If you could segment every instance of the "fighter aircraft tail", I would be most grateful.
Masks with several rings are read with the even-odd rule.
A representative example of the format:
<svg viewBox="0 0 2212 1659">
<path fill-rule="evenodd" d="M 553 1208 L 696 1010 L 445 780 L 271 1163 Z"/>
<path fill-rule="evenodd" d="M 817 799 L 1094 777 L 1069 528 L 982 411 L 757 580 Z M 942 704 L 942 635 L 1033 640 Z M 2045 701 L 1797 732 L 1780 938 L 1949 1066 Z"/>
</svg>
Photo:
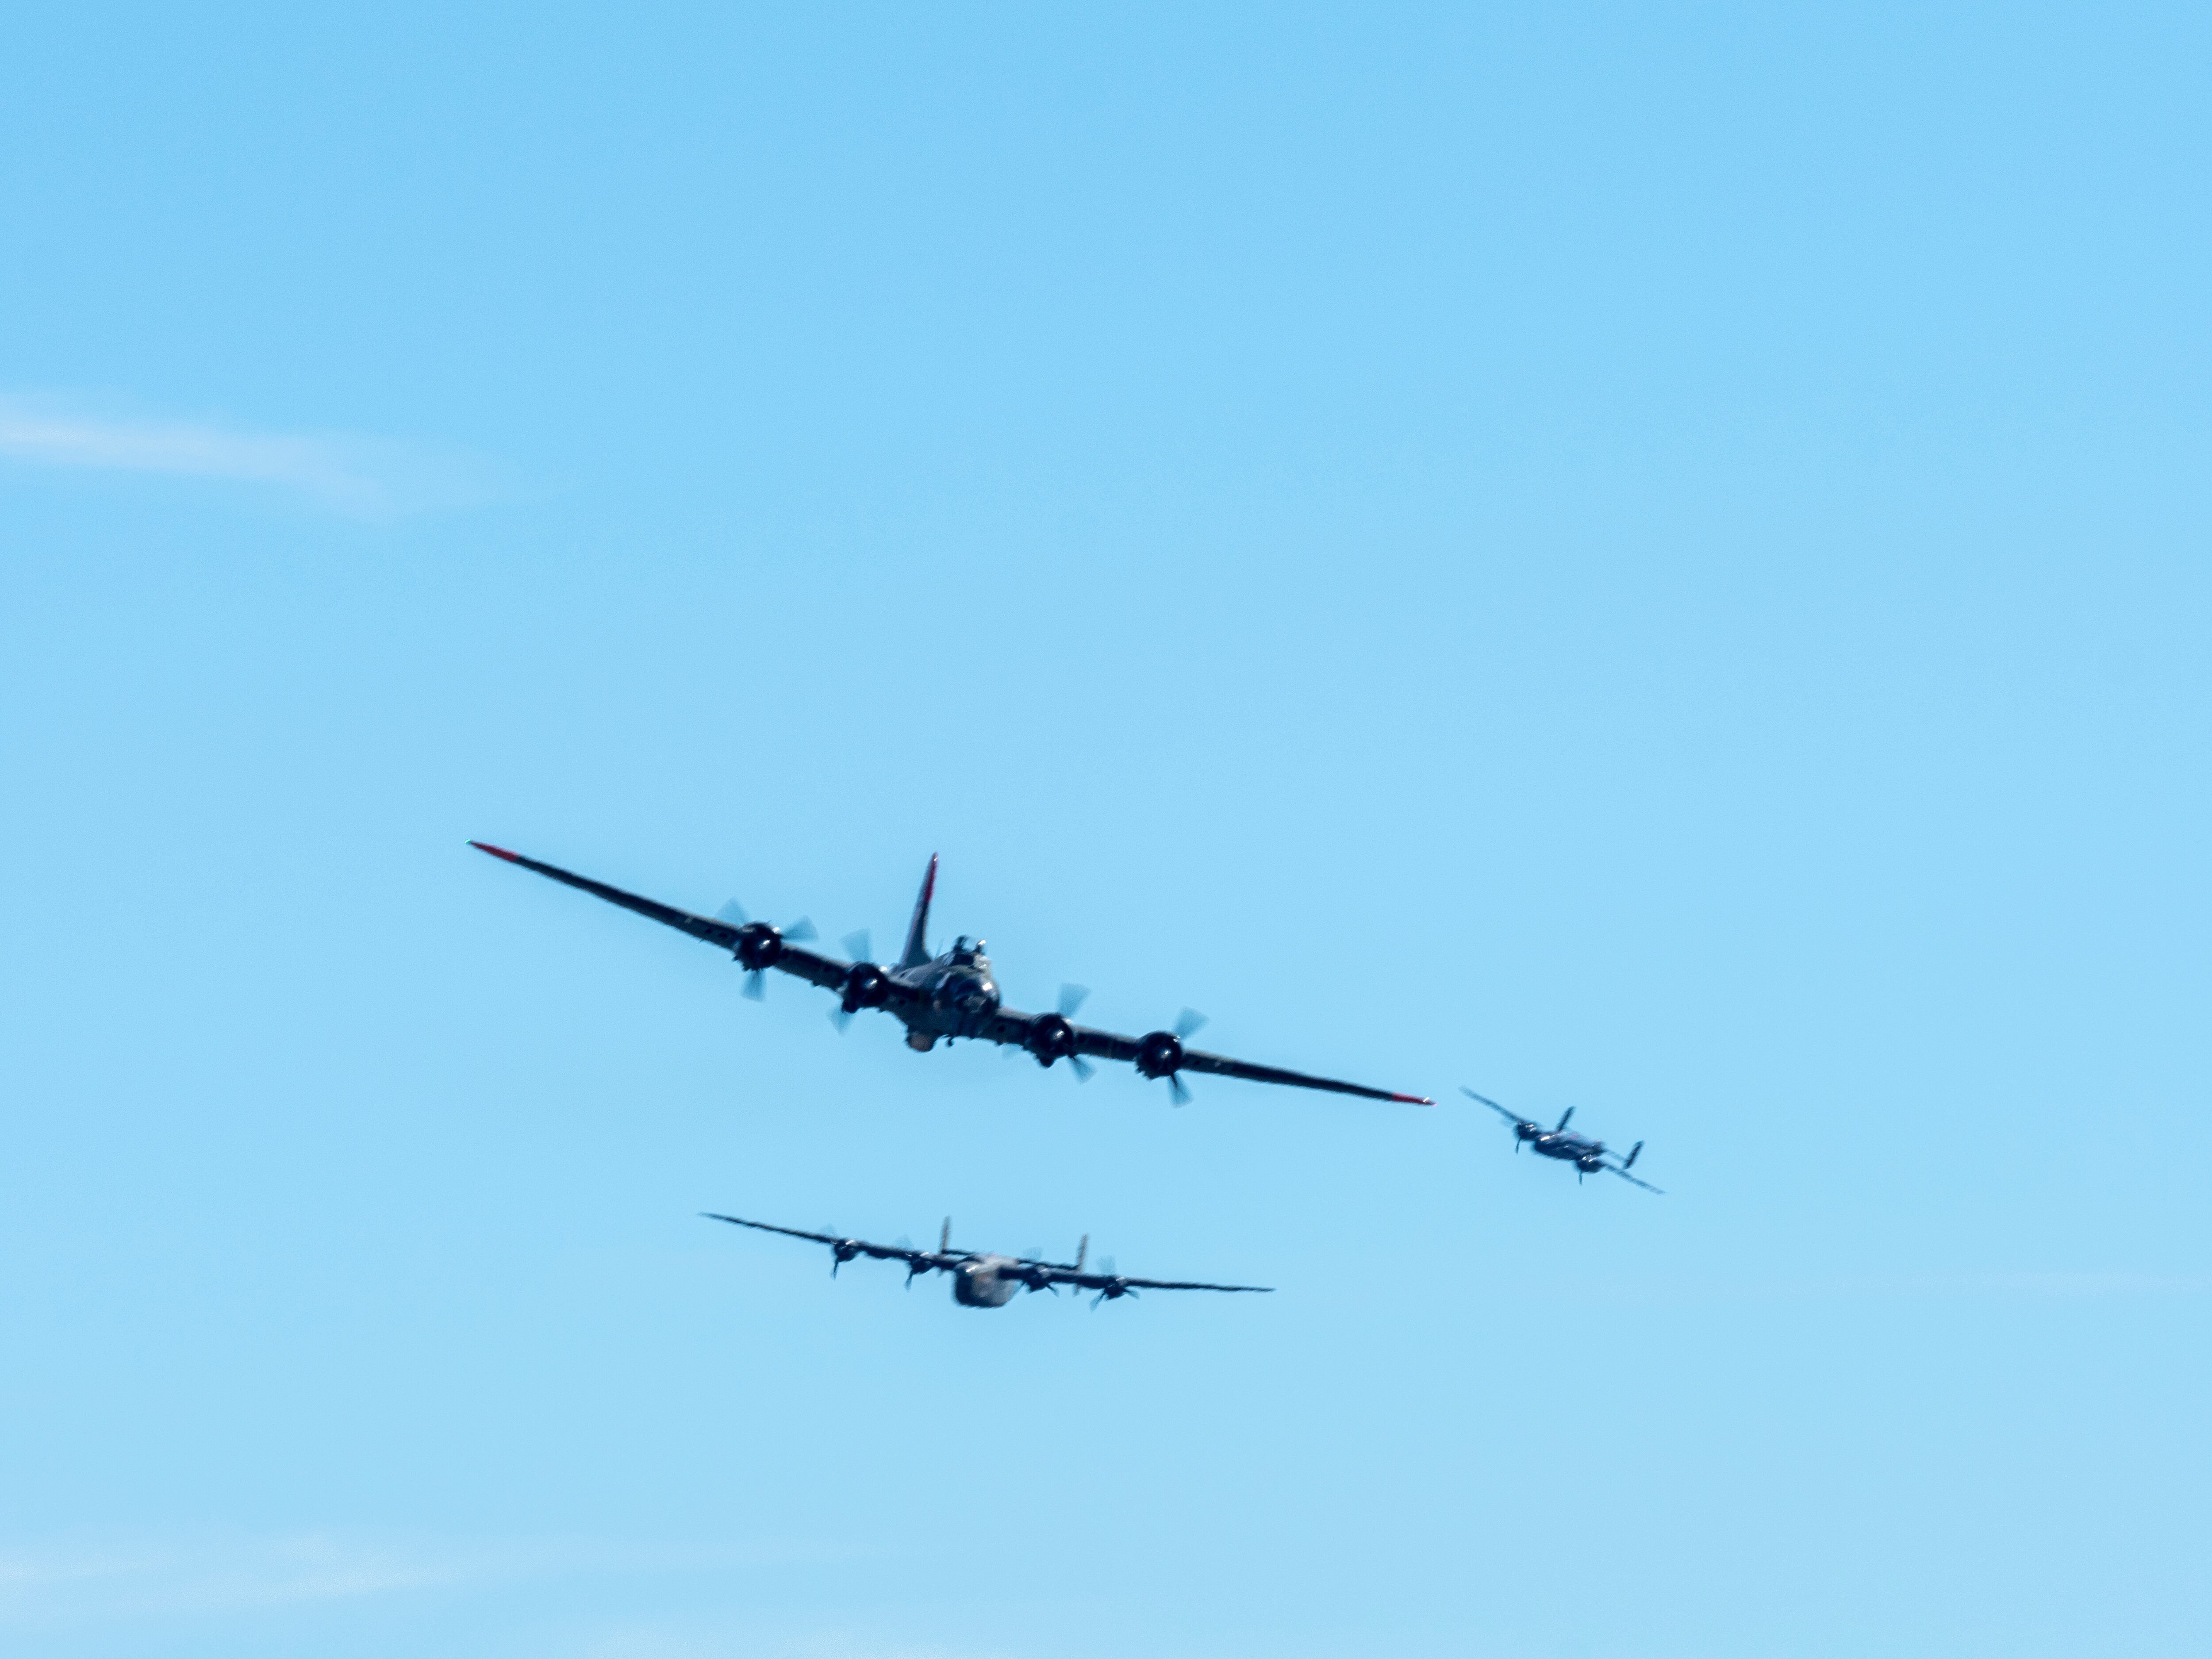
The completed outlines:
<svg viewBox="0 0 2212 1659">
<path fill-rule="evenodd" d="M 1633 1166 L 1644 1142 L 1639 1140 L 1632 1149 L 1620 1167 L 1625 1171 Z"/>
<path fill-rule="evenodd" d="M 938 854 L 933 854 L 915 906 L 899 967 L 908 968 L 922 965 L 931 959 L 927 943 L 927 932 L 929 912 L 938 867 Z"/>
</svg>

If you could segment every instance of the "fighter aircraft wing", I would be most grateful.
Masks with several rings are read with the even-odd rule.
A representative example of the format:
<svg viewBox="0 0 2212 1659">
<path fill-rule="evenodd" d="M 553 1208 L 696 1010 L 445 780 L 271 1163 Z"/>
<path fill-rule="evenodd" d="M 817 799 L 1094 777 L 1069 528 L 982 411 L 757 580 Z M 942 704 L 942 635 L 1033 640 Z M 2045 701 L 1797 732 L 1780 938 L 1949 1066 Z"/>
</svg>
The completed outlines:
<svg viewBox="0 0 2212 1659">
<path fill-rule="evenodd" d="M 698 915 L 487 843 L 472 841 L 468 844 L 488 854 L 532 871 L 687 933 L 699 939 L 734 953 L 741 930 L 738 925 L 716 918 Z M 773 967 L 829 989 L 841 985 L 850 964 L 785 940 Z"/>
<path fill-rule="evenodd" d="M 939 1259 L 939 1253 L 911 1248 L 880 1245 L 832 1235 L 793 1229 L 715 1212 L 702 1212 L 703 1218 L 710 1218 L 747 1228 L 784 1235 L 836 1248 L 849 1245 L 855 1254 L 881 1260 L 897 1260 L 934 1264 Z"/>
</svg>

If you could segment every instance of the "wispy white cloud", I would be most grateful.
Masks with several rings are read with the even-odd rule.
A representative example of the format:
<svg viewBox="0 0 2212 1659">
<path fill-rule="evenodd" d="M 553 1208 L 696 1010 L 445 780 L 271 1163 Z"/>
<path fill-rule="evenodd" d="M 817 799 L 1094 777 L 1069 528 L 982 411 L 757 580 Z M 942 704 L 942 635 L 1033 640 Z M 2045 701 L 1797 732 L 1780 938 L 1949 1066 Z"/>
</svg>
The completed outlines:
<svg viewBox="0 0 2212 1659">
<path fill-rule="evenodd" d="M 270 1538 L 84 1548 L 0 1549 L 0 1626 L 85 1622 L 125 1617 L 232 1613 L 306 1603 L 343 1601 L 460 1585 L 509 1583 L 550 1576 L 708 1571 L 788 1559 L 792 1551 L 746 1546 L 672 1546 L 568 1540 L 496 1542 L 377 1541 L 308 1532 Z"/>
<path fill-rule="evenodd" d="M 997 1650 L 958 1650 L 842 1632 L 777 1637 L 750 1624 L 718 1627 L 676 1624 L 633 1625 L 602 1632 L 582 1649 L 587 1659 L 763 1659 L 765 1655 L 778 1659 L 1012 1659 Z"/>
<path fill-rule="evenodd" d="M 24 465 L 160 475 L 269 486 L 284 489 L 337 511 L 374 516 L 464 501 L 485 493 L 473 469 L 401 444 L 331 435 L 289 435 L 252 433 L 215 423 L 120 417 L 75 410 L 53 403 L 0 394 L 0 457 Z"/>
</svg>

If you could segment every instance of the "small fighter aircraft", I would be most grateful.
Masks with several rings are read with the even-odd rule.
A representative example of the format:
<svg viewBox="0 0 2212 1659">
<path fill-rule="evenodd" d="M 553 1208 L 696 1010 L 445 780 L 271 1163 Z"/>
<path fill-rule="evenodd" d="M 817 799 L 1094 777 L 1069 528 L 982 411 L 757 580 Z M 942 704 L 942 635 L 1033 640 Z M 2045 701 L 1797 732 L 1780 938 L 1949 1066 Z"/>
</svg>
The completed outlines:
<svg viewBox="0 0 2212 1659">
<path fill-rule="evenodd" d="M 1094 1310 L 1101 1302 L 1136 1296 L 1140 1290 L 1188 1290 L 1272 1294 L 1272 1287 L 1132 1278 L 1114 1273 L 1111 1259 L 1102 1261 L 1103 1273 L 1084 1271 L 1088 1240 L 1085 1236 L 1073 1263 L 1054 1263 L 1035 1258 L 953 1249 L 950 1243 L 950 1218 L 945 1220 L 938 1249 L 933 1252 L 899 1245 L 880 1245 L 826 1232 L 810 1232 L 714 1212 L 702 1212 L 704 1218 L 824 1244 L 832 1251 L 832 1278 L 842 1266 L 857 1257 L 902 1261 L 907 1266 L 907 1289 L 916 1277 L 937 1271 L 951 1275 L 953 1300 L 961 1306 L 988 1309 L 1005 1306 L 1018 1290 L 1056 1291 L 1060 1284 L 1097 1291 L 1091 1304 Z"/>
<path fill-rule="evenodd" d="M 1548 1130 L 1535 1121 L 1525 1120 L 1498 1103 L 1462 1085 L 1462 1093 L 1499 1113 L 1512 1125 L 1516 1138 L 1515 1151 L 1526 1142 L 1540 1156 L 1575 1164 L 1578 1182 L 1589 1172 L 1611 1172 L 1656 1194 L 1663 1191 L 1629 1173 L 1644 1143 L 1639 1140 L 1619 1164 L 1607 1161 L 1611 1156 L 1604 1144 L 1568 1132 L 1567 1126 L 1574 1113 L 1571 1106 L 1555 1127 Z"/>
<path fill-rule="evenodd" d="M 960 937 L 950 951 L 933 957 L 925 941 L 939 860 L 933 855 L 919 895 L 900 960 L 888 968 L 873 963 L 866 931 L 846 938 L 849 962 L 804 947 L 816 934 L 804 919 L 782 928 L 747 917 L 732 900 L 716 917 L 701 916 L 481 842 L 469 842 L 479 851 L 585 891 L 729 951 L 748 974 L 744 994 L 758 1000 L 769 968 L 793 975 L 840 995 L 834 1018 L 842 1029 L 860 1011 L 881 1008 L 906 1026 L 908 1047 L 927 1053 L 939 1042 L 964 1038 L 1023 1048 L 1047 1068 L 1064 1057 L 1082 1080 L 1091 1074 L 1085 1056 L 1130 1062 L 1147 1079 L 1165 1079 L 1178 1106 L 1189 1098 L 1180 1073 L 1192 1072 L 1420 1105 L 1433 1105 L 1432 1100 L 1201 1052 L 1184 1046 L 1205 1018 L 1186 1008 L 1174 1027 L 1133 1038 L 1075 1024 L 1072 1018 L 1087 993 L 1081 987 L 1064 986 L 1056 1012 L 1030 1014 L 1003 1007 L 982 940 Z"/>
</svg>

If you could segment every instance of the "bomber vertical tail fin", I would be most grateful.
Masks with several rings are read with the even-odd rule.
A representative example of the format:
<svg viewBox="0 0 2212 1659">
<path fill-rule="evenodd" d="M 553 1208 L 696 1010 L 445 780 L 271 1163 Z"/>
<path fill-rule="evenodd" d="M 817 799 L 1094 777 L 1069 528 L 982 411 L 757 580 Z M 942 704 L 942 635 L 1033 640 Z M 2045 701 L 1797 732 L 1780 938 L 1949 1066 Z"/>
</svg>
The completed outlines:
<svg viewBox="0 0 2212 1659">
<path fill-rule="evenodd" d="M 1074 1271 L 1079 1273 L 1083 1269 L 1087 1255 L 1088 1235 L 1085 1234 L 1080 1241 L 1074 1265 Z"/>
<path fill-rule="evenodd" d="M 921 965 L 931 959 L 926 941 L 929 912 L 938 868 L 938 854 L 933 854 L 916 902 L 899 967 L 908 968 Z"/>
</svg>

